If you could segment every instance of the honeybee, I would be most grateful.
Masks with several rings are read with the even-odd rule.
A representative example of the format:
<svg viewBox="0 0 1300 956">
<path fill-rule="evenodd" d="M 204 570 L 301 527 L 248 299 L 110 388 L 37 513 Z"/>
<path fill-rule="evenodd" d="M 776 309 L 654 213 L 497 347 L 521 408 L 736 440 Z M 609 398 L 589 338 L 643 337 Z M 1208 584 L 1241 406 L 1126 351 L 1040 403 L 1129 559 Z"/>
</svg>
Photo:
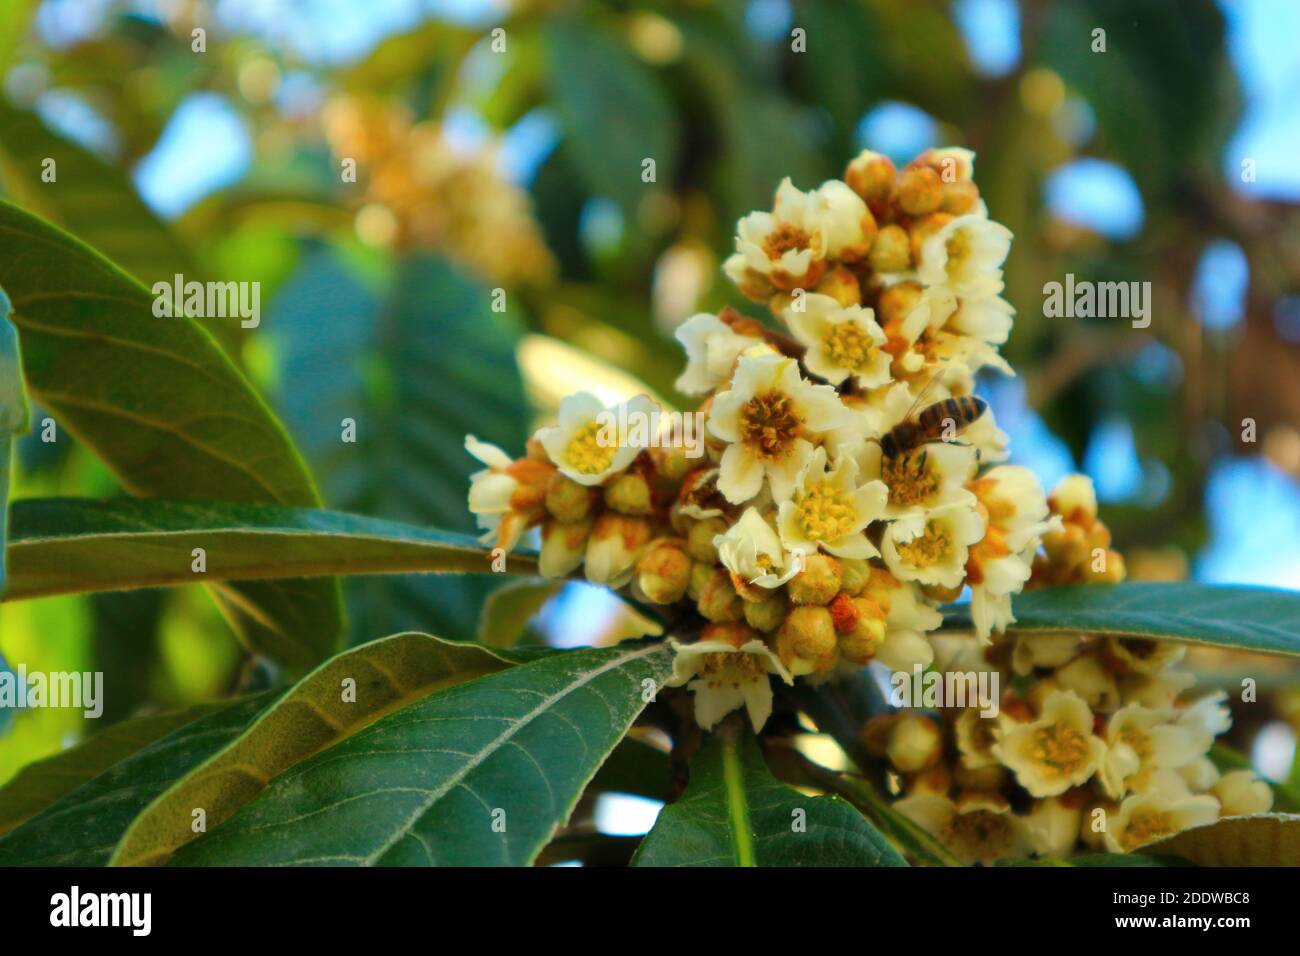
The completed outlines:
<svg viewBox="0 0 1300 956">
<path fill-rule="evenodd" d="M 907 417 L 879 439 L 883 457 L 887 459 L 898 458 L 923 445 L 940 440 L 948 441 L 963 429 L 976 421 L 988 409 L 987 401 L 972 395 L 950 397 L 924 407 L 913 419 L 911 412 Z"/>
</svg>

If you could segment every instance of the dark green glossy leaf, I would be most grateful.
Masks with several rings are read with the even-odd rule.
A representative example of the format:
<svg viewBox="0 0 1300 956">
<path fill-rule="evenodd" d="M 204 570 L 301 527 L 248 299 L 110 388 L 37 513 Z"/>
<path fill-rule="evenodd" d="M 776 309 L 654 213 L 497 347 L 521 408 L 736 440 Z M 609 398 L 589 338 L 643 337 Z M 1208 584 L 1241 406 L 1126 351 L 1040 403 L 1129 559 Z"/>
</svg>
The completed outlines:
<svg viewBox="0 0 1300 956">
<path fill-rule="evenodd" d="M 158 865 L 195 837 L 190 821 L 193 808 L 204 808 L 208 829 L 215 828 L 261 792 L 269 782 L 316 753 L 354 735 L 380 717 L 438 691 L 505 669 L 513 663 L 479 645 L 444 641 L 426 634 L 408 633 L 373 641 L 337 656 L 306 677 L 265 711 L 234 741 L 173 784 L 138 816 L 113 854 L 112 865 Z"/>
<path fill-rule="evenodd" d="M 30 414 L 24 387 L 17 330 L 10 322 L 11 307 L 4 290 L 0 288 L 0 598 L 5 594 L 7 581 L 5 552 L 8 528 L 9 488 L 13 441 L 14 436 L 27 430 Z"/>
<path fill-rule="evenodd" d="M 233 739 L 273 698 L 262 696 L 231 705 L 167 734 L 80 786 L 25 823 L 0 838 L 0 867 L 29 865 L 50 866 L 98 866 L 106 863 L 112 850 L 137 814 L 173 781 Z"/>
<path fill-rule="evenodd" d="M 40 499 L 15 502 L 9 550 L 12 572 L 9 600 L 59 594 L 263 579 L 363 574 L 419 573 L 490 573 L 491 555 L 472 537 L 337 512 L 256 504 L 183 502 L 124 498 L 100 502 L 77 499 Z M 507 570 L 523 574 L 536 574 L 535 558 L 525 552 L 509 556 Z M 192 570 L 196 547 L 206 551 L 206 573 L 200 576 Z"/>
<path fill-rule="evenodd" d="M 310 256 L 277 299 L 266 323 L 283 362 L 283 385 L 276 402 L 312 464 L 324 478 L 323 491 L 331 506 L 378 517 L 471 533 L 476 529 L 466 504 L 470 475 L 483 467 L 463 449 L 467 432 L 518 455 L 523 449 L 530 416 L 514 354 L 519 330 L 509 315 L 491 310 L 491 293 L 442 259 L 416 255 L 401 261 L 395 273 L 374 288 L 362 280 L 355 265 L 338 252 L 323 249 Z M 450 638 L 474 639 L 484 601 L 500 581 L 489 578 L 431 578 L 427 576 L 389 576 L 346 583 L 352 642 L 406 630 L 428 630 Z M 340 421 L 346 417 L 356 422 L 356 443 L 340 442 Z"/>
<path fill-rule="evenodd" d="M 633 860 L 640 866 L 907 866 L 904 860 L 859 812 L 844 800 L 833 796 L 810 797 L 783 785 L 772 776 L 752 735 L 732 719 L 710 735 L 692 762 L 690 783 L 680 800 L 664 809 Z"/>
<path fill-rule="evenodd" d="M 1189 582 L 1134 582 L 1115 585 L 1084 585 L 1030 590 L 1014 598 L 1012 608 L 1018 622 L 1010 629 L 1018 633 L 1071 631 L 1178 640 L 1273 653 L 1300 654 L 1300 592 L 1257 587 L 1212 585 Z M 970 628 L 969 607 L 951 606 L 945 609 L 945 626 Z"/>
<path fill-rule="evenodd" d="M 588 782 L 670 671 L 670 654 L 662 644 L 633 643 L 610 648 L 562 652 L 428 696 L 384 718 L 277 777 L 265 791 L 226 822 L 181 850 L 172 860 L 177 864 L 260 865 L 528 865 L 567 819 Z"/>
<path fill-rule="evenodd" d="M 200 278 L 178 240 L 140 198 L 127 172 L 109 165 L 83 147 L 52 132 L 35 114 L 9 106 L 0 98 L 0 178 L 12 198 L 61 226 L 112 260 L 131 275 L 149 285 L 159 280 L 170 282 L 178 272 L 190 279 Z M 55 181 L 42 179 L 46 160 L 54 160 Z"/>
<path fill-rule="evenodd" d="M 144 716 L 109 726 L 81 743 L 25 767 L 0 789 L 0 834 L 7 833 L 80 786 L 159 738 L 229 704 L 222 702 Z"/>
<path fill-rule="evenodd" d="M 615 198 L 627 215 L 632 215 L 652 185 L 643 181 L 643 160 L 655 161 L 655 183 L 665 184 L 673 182 L 677 158 L 677 133 L 672 107 L 653 74 L 609 33 L 566 18 L 553 20 L 547 27 L 547 66 L 551 91 L 571 145 L 570 153 L 593 194 Z"/>
<path fill-rule="evenodd" d="M 320 504 L 311 476 L 281 424 L 203 328 L 187 317 L 156 318 L 150 292 L 106 259 L 76 239 L 8 203 L 0 202 L 0 286 L 8 292 L 21 338 L 24 369 L 30 394 L 107 464 L 131 494 L 231 501 L 263 501 L 309 507 Z M 295 670 L 304 670 L 330 654 L 339 644 L 344 621 L 336 581 L 233 584 L 223 598 L 223 607 L 247 644 Z"/>
</svg>

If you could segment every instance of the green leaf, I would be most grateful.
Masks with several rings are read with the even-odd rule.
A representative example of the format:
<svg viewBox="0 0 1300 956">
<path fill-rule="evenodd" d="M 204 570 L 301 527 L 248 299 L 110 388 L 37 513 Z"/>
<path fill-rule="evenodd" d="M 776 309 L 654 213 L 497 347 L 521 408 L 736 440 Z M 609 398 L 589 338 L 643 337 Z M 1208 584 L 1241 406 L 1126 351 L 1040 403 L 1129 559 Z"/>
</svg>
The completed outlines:
<svg viewBox="0 0 1300 956">
<path fill-rule="evenodd" d="M 263 791 L 268 783 L 314 754 L 353 735 L 383 716 L 430 694 L 509 667 L 512 663 L 481 646 L 444 641 L 425 634 L 405 633 L 374 641 L 335 657 L 304 679 L 259 716 L 234 742 L 180 779 L 150 804 L 132 824 L 113 855 L 111 865 L 158 865 L 195 837 L 190 824 L 193 808 L 204 808 L 208 829 L 214 828 Z"/>
<path fill-rule="evenodd" d="M 484 605 L 479 625 L 478 640 L 485 645 L 493 647 L 513 647 L 523 635 L 529 623 L 564 586 L 563 581 L 525 579 L 512 581 L 489 594 Z"/>
<path fill-rule="evenodd" d="M 1165 839 L 1139 847 L 1143 855 L 1165 854 L 1179 857 L 1201 866 L 1296 866 L 1300 859 L 1300 814 L 1259 814 L 1239 817 L 1225 817 L 1213 823 L 1187 829 Z"/>
<path fill-rule="evenodd" d="M 109 165 L 83 147 L 50 131 L 36 114 L 8 106 L 0 98 L 0 178 L 13 200 L 61 225 L 78 238 L 105 255 L 131 275 L 149 285 L 160 280 L 170 282 L 177 273 L 192 279 L 198 278 L 194 264 L 170 229 L 161 222 L 140 198 L 128 173 Z M 54 160 L 56 179 L 49 183 L 42 178 L 46 160 Z"/>
<path fill-rule="evenodd" d="M 672 183 L 677 163 L 677 134 L 673 109 L 654 75 L 609 33 L 570 19 L 554 19 L 546 26 L 547 62 L 551 91 L 569 140 L 569 152 L 592 193 L 616 199 L 626 215 L 632 215 L 652 185 L 642 181 L 644 159 L 654 159 L 657 184 Z"/>
<path fill-rule="evenodd" d="M 1170 639 L 1272 653 L 1300 654 L 1300 592 L 1256 587 L 1211 585 L 1188 582 L 1133 582 L 1114 585 L 1082 585 L 1029 590 L 1013 599 L 1012 608 L 1017 620 L 1010 630 L 1017 633 L 1073 631 L 1134 637 Z M 970 628 L 969 606 L 950 606 L 945 609 L 945 627 Z"/>
<path fill-rule="evenodd" d="M 11 307 L 5 292 L 0 288 L 0 599 L 5 595 L 7 582 L 5 554 L 8 528 L 9 500 L 9 486 L 12 463 L 13 437 L 28 430 L 30 413 L 23 382 L 18 334 L 10 321 Z"/>
<path fill-rule="evenodd" d="M 8 832 L 45 809 L 70 792 L 159 738 L 216 710 L 229 706 L 228 701 L 143 716 L 112 725 L 77 745 L 26 766 L 0 789 L 0 836 Z"/>
<path fill-rule="evenodd" d="M 320 502 L 309 472 L 280 423 L 205 330 L 186 317 L 155 318 L 151 293 L 83 243 L 12 205 L 0 201 L 0 284 L 9 294 L 22 341 L 24 369 L 30 394 L 104 461 L 131 494 L 316 506 Z M 306 670 L 338 647 L 344 625 L 337 581 L 233 584 L 222 598 L 223 608 L 247 645 L 276 659 L 293 670 Z"/>
<path fill-rule="evenodd" d="M 258 865 L 529 865 L 572 811 L 587 783 L 645 705 L 648 690 L 657 689 L 670 672 L 670 655 L 662 643 L 637 643 L 559 653 L 434 694 L 387 716 L 275 779 L 264 792 L 223 824 L 184 848 L 172 859 L 175 864 Z"/>
<path fill-rule="evenodd" d="M 754 737 L 731 719 L 709 736 L 691 764 L 690 783 L 680 800 L 664 809 L 634 858 L 636 866 L 907 866 L 886 840 L 850 804 L 835 796 L 809 797 L 778 782 L 769 772 Z"/>
<path fill-rule="evenodd" d="M 0 866 L 99 866 L 106 863 L 112 850 L 137 814 L 173 781 L 233 739 L 275 697 L 263 695 L 231 705 L 169 733 L 74 790 L 30 820 L 0 838 Z"/>
<path fill-rule="evenodd" d="M 7 600 L 61 594 L 182 585 L 196 582 L 246 582 L 259 579 L 402 573 L 485 573 L 491 570 L 490 553 L 468 536 L 337 512 L 256 504 L 183 502 L 125 498 L 99 502 L 76 499 L 38 499 L 15 502 L 9 551 L 13 578 Z M 511 554 L 505 567 L 513 573 L 537 574 L 535 557 L 527 552 Z M 202 547 L 206 553 L 206 573 L 200 577 L 192 571 L 192 549 Z"/>
<path fill-rule="evenodd" d="M 491 311 L 489 290 L 470 280 L 448 262 L 428 255 L 407 256 L 377 291 L 362 281 L 354 264 L 338 252 L 326 249 L 312 254 L 276 300 L 266 323 L 283 363 L 284 388 L 276 399 L 279 409 L 323 480 L 323 492 L 333 508 L 468 533 L 476 529 L 466 504 L 470 475 L 483 467 L 463 449 L 467 432 L 516 454 L 523 451 L 530 415 L 514 353 L 520 331 L 509 315 Z M 501 579 L 390 576 L 348 582 L 346 591 L 353 643 L 404 630 L 428 630 L 453 639 L 474 639 L 484 601 Z M 339 421 L 350 417 L 358 423 L 356 444 L 339 442 Z"/>
</svg>

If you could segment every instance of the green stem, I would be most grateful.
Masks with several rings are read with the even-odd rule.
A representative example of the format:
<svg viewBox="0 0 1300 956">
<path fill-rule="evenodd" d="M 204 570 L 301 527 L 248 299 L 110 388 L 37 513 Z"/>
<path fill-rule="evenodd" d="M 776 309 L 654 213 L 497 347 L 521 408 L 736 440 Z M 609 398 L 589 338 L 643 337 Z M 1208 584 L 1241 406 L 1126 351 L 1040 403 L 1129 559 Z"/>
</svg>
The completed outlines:
<svg viewBox="0 0 1300 956">
<path fill-rule="evenodd" d="M 756 867 L 756 861 L 749 815 L 749 810 L 746 798 L 738 736 L 735 723 L 730 721 L 721 729 L 723 770 L 727 804 L 735 840 L 737 866 Z"/>
</svg>

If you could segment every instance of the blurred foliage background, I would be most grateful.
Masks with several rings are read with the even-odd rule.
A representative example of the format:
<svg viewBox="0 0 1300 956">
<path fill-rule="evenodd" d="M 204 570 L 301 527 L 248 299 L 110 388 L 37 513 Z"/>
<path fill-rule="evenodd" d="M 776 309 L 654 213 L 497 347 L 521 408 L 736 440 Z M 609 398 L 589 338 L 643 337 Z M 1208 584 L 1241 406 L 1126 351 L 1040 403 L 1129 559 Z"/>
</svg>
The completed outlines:
<svg viewBox="0 0 1300 956">
<path fill-rule="evenodd" d="M 262 323 L 255 331 L 215 319 L 208 327 L 272 400 L 314 467 L 328 506 L 467 531 L 465 432 L 516 450 L 565 393 L 585 387 L 611 399 L 646 389 L 672 405 L 681 358 L 670 332 L 691 313 L 731 304 L 759 318 L 719 274 L 738 215 L 767 206 L 782 175 L 810 189 L 867 146 L 903 162 L 928 145 L 969 145 L 990 214 L 1015 232 L 1006 292 L 1019 313 L 1007 353 L 1019 377 L 982 383 L 1015 454 L 1049 485 L 1075 468 L 1090 473 L 1133 576 L 1300 586 L 1300 107 L 1300 5 L 1281 0 L 650 0 L 8 0 L 0 10 L 0 191 L 87 240 L 148 284 L 173 278 L 261 283 Z M 0 666 L 104 671 L 108 695 L 103 724 L 275 679 L 249 664 L 203 592 L 181 589 L 0 606 Z M 409 577 L 349 581 L 348 608 L 354 643 L 408 628 L 473 639 L 492 582 Z M 1290 766 L 1299 711 L 1288 666 L 1198 653 L 1209 683 L 1231 683 L 1245 670 L 1279 689 L 1268 719 L 1240 718 L 1234 740 L 1257 745 L 1274 777 Z M 54 422 L 56 442 L 33 433 L 20 447 L 17 496 L 116 495 L 115 481 Z M 629 627 L 601 594 L 577 585 L 496 605 L 505 613 L 540 608 L 529 635 L 565 644 L 593 643 Z M 1075 279 L 1151 281 L 1153 324 L 1137 331 L 1126 320 L 1045 318 L 1043 285 Z M 78 711 L 0 712 L 0 777 L 88 732 Z M 43 158 L 57 159 L 58 182 L 41 181 Z M 339 440 L 343 419 L 356 421 L 357 444 Z"/>
</svg>

